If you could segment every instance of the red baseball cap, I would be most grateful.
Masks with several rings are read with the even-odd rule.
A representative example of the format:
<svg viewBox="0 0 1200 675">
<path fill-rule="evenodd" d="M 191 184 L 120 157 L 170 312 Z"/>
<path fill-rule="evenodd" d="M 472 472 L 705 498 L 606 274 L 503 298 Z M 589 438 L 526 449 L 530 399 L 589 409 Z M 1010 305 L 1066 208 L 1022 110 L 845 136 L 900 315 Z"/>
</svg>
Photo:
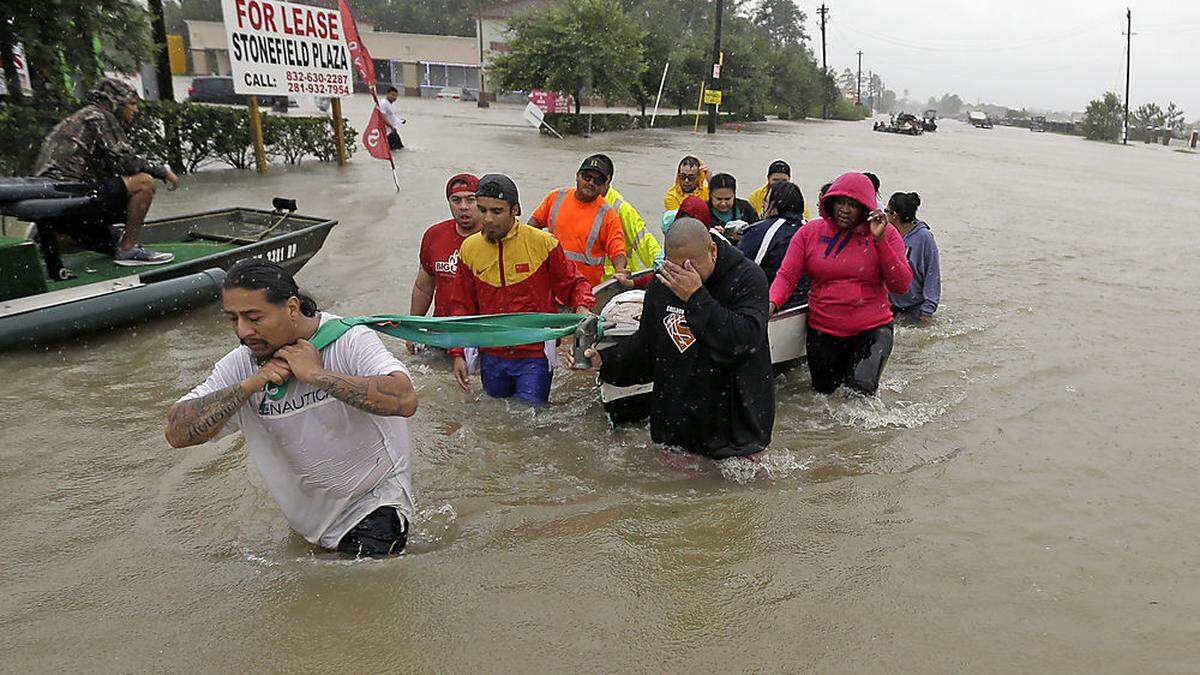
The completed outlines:
<svg viewBox="0 0 1200 675">
<path fill-rule="evenodd" d="M 456 192 L 467 191 L 476 192 L 478 188 L 479 179 L 474 175 L 467 173 L 460 173 L 450 178 L 446 186 L 446 195 L 447 199 Z"/>
</svg>

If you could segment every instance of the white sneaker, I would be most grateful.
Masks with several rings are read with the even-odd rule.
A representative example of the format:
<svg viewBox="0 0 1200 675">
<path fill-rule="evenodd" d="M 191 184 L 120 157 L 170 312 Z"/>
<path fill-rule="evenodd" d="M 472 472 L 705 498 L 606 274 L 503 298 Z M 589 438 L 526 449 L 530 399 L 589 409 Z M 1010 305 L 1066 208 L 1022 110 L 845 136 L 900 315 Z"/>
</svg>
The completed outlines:
<svg viewBox="0 0 1200 675">
<path fill-rule="evenodd" d="M 118 250 L 114 258 L 114 264 L 121 266 L 135 266 L 156 265 L 168 263 L 174 260 L 174 254 L 156 251 L 144 248 L 139 244 L 126 251 Z"/>
</svg>

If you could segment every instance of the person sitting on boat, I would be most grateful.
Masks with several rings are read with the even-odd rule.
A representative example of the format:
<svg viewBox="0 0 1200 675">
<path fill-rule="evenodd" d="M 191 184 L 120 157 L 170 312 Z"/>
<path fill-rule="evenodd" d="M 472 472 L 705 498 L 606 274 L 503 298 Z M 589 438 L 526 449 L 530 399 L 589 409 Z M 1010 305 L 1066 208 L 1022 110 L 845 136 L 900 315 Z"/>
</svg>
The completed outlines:
<svg viewBox="0 0 1200 675">
<path fill-rule="evenodd" d="M 730 174 L 720 173 L 713 176 L 709 183 L 709 205 L 712 215 L 711 224 L 734 242 L 740 235 L 740 228 L 759 221 L 758 212 L 747 201 L 736 197 L 736 179 Z"/>
<path fill-rule="evenodd" d="M 657 269 L 663 259 L 662 248 L 658 241 L 645 226 L 645 222 L 634 206 L 627 201 L 612 185 L 612 177 L 615 173 L 615 168 L 611 159 L 607 155 L 597 154 L 592 157 L 603 163 L 614 172 L 609 175 L 608 191 L 604 196 L 605 201 L 617 211 L 622 227 L 625 243 L 628 271 L 633 272 L 649 269 Z M 611 260 L 606 258 L 602 281 L 607 281 L 613 278 L 615 269 Z"/>
<path fill-rule="evenodd" d="M 535 228 L 548 230 L 561 243 L 566 254 L 592 286 L 599 285 L 604 277 L 606 259 L 611 261 L 614 276 L 623 286 L 632 287 L 627 266 L 626 244 L 621 221 L 616 210 L 603 196 L 609 190 L 613 169 L 612 162 L 602 155 L 592 155 L 584 160 L 576 174 L 576 188 L 552 190 L 545 197 L 529 219 L 529 225 Z"/>
<path fill-rule="evenodd" d="M 172 191 L 180 185 L 180 179 L 168 165 L 155 165 L 137 154 L 129 143 L 125 129 L 132 121 L 137 111 L 138 94 L 130 85 L 112 78 L 104 78 L 88 93 L 86 105 L 57 124 L 45 138 L 35 165 L 35 175 L 48 178 L 89 183 L 99 199 L 101 211 L 93 218 L 84 218 L 55 229 L 85 246 L 112 255 L 116 264 L 124 266 L 165 264 L 175 259 L 173 254 L 143 248 L 138 242 L 143 223 L 155 195 L 155 179 L 164 180 Z M 112 241 L 111 224 L 125 223 L 124 231 L 117 243 Z"/>
<path fill-rule="evenodd" d="M 666 193 L 664 197 L 664 209 L 668 211 L 677 210 L 685 198 L 694 195 L 705 201 L 709 198 L 708 170 L 698 158 L 689 155 L 684 157 L 679 163 L 675 180 L 671 188 Z"/>
<path fill-rule="evenodd" d="M 794 235 L 804 224 L 805 201 L 799 187 L 790 182 L 773 183 L 768 192 L 764 219 L 749 227 L 742 235 L 737 244 L 739 250 L 762 268 L 769 284 L 773 282 Z M 807 278 L 803 278 L 782 308 L 795 307 L 806 303 L 809 285 Z"/>
<path fill-rule="evenodd" d="M 358 557 L 402 553 L 414 513 L 410 472 L 410 439 L 406 421 L 419 405 L 407 368 L 388 351 L 374 331 L 364 326 L 352 327 L 320 351 L 310 342 L 323 324 L 339 317 L 319 311 L 314 301 L 301 292 L 291 274 L 273 262 L 254 257 L 236 262 L 228 272 L 222 288 L 223 309 L 241 345 L 217 362 L 208 378 L 169 408 L 165 436 L 172 448 L 192 447 L 241 430 L 247 451 L 290 526 L 312 544 Z"/>
<path fill-rule="evenodd" d="M 664 212 L 662 228 L 665 235 L 676 220 L 684 218 L 691 218 L 701 221 L 707 228 L 711 227 L 712 214 L 708 203 L 695 195 L 688 195 L 681 203 L 678 209 Z"/>
<path fill-rule="evenodd" d="M 937 245 L 928 225 L 915 217 L 921 202 L 919 194 L 897 192 L 892 195 L 885 211 L 889 221 L 901 233 L 907 252 L 907 258 L 914 277 L 906 292 L 889 294 L 893 314 L 898 318 L 908 321 L 926 322 L 931 321 L 940 301 L 940 260 Z"/>
<path fill-rule="evenodd" d="M 759 213 L 761 217 L 765 218 L 764 209 L 768 190 L 775 184 L 791 181 L 791 169 L 789 164 L 781 158 L 772 162 L 768 168 L 767 183 L 746 197 L 746 201 Z M 804 220 L 808 220 L 810 216 L 806 205 L 802 214 Z"/>
<path fill-rule="evenodd" d="M 794 235 L 770 290 L 771 314 L 786 303 L 805 274 L 811 279 L 806 344 L 812 387 L 827 395 L 843 384 L 865 395 L 875 395 L 884 366 L 892 350 L 893 318 L 887 294 L 907 291 L 913 275 L 906 260 L 903 238 L 877 208 L 872 180 L 860 173 L 846 173 L 836 179 L 818 205 L 821 217 L 809 222 Z"/>
<path fill-rule="evenodd" d="M 638 328 L 631 336 L 604 350 L 585 352 L 605 383 L 621 387 L 652 383 L 650 430 L 652 441 L 716 459 L 753 455 L 766 449 L 771 440 L 775 411 L 773 374 L 767 337 L 768 288 L 764 272 L 729 243 L 714 238 L 700 221 L 686 217 L 677 220 L 666 236 L 666 261 L 646 291 Z"/>
<path fill-rule="evenodd" d="M 482 229 L 465 240 L 461 247 L 452 300 L 452 315 L 481 315 L 526 312 L 555 313 L 560 305 L 571 307 L 578 313 L 590 313 L 596 302 L 590 284 L 568 258 L 561 243 L 549 232 L 518 222 L 520 208 L 517 187 L 509 177 L 490 173 L 480 179 L 476 195 L 477 206 L 482 215 Z M 509 347 L 483 347 L 479 349 L 480 373 L 485 393 L 494 398 L 515 398 L 531 404 L 546 403 L 549 397 L 555 348 L 553 341 Z M 454 376 L 463 391 L 469 391 L 469 370 L 464 349 L 451 349 Z"/>
<path fill-rule="evenodd" d="M 452 217 L 428 227 L 422 239 L 419 254 L 419 268 L 411 290 L 410 316 L 426 316 L 432 304 L 434 316 L 449 316 L 452 288 L 456 276 L 461 244 L 467 237 L 481 230 L 482 215 L 476 205 L 477 176 L 467 173 L 461 173 L 451 177 L 446 186 L 446 196 Z M 410 354 L 420 350 L 419 344 L 409 341 L 407 345 Z"/>
</svg>

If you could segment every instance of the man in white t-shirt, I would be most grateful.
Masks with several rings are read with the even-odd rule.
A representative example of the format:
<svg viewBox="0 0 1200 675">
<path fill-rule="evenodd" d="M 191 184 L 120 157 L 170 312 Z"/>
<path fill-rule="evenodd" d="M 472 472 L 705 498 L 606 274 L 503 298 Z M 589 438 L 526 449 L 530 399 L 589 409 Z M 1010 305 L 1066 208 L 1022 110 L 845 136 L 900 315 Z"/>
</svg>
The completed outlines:
<svg viewBox="0 0 1200 675">
<path fill-rule="evenodd" d="M 398 129 L 406 122 L 400 116 L 394 104 L 398 97 L 398 90 L 394 87 L 389 87 L 385 95 L 385 100 L 378 102 L 378 107 L 388 128 L 387 137 L 390 149 L 394 151 L 404 147 Z"/>
<path fill-rule="evenodd" d="M 314 302 L 301 293 L 291 275 L 276 264 L 262 259 L 245 259 L 230 268 L 223 286 L 224 311 L 242 344 L 219 361 L 208 378 L 169 408 L 166 439 L 175 448 L 197 445 L 241 430 L 247 451 L 290 526 L 313 544 L 359 557 L 402 553 L 414 512 L 410 474 L 411 450 L 406 420 L 417 410 L 417 399 L 407 368 L 387 350 L 375 332 L 361 325 L 351 328 L 320 351 L 308 341 L 323 323 L 338 317 L 318 311 Z"/>
</svg>

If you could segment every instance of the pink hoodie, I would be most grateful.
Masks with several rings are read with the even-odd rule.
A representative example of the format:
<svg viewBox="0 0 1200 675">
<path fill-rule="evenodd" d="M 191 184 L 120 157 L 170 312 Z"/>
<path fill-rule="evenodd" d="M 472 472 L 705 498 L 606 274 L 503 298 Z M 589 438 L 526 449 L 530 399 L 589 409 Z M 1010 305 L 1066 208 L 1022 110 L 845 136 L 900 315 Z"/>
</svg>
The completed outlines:
<svg viewBox="0 0 1200 675">
<path fill-rule="evenodd" d="M 847 232 L 837 226 L 830 210 L 834 197 L 849 197 L 861 203 L 869 212 L 877 209 L 874 187 L 869 178 L 859 173 L 847 173 L 837 178 L 821 201 L 819 211 L 822 217 L 808 222 L 794 235 L 770 289 L 770 300 L 778 307 L 784 304 L 803 275 L 807 274 L 810 280 L 808 323 L 812 328 L 837 337 L 848 337 L 893 321 L 888 292 L 903 293 L 909 288 L 913 275 L 907 261 L 903 238 L 893 225 L 887 225 L 883 239 L 876 243 L 866 222 Z"/>
</svg>

